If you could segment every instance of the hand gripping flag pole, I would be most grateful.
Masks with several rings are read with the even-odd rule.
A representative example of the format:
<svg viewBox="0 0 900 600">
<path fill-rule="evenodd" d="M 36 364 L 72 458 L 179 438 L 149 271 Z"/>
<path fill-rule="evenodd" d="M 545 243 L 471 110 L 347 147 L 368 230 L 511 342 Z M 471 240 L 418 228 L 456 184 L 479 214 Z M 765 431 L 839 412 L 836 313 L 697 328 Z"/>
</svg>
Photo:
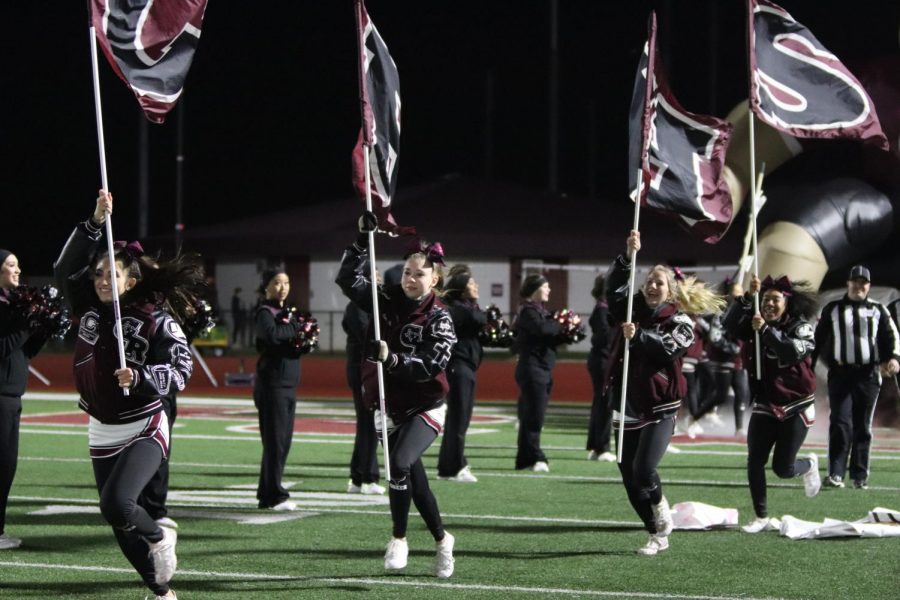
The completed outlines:
<svg viewBox="0 0 900 600">
<path fill-rule="evenodd" d="M 101 185 L 104 191 L 109 192 L 105 151 L 105 145 L 100 92 L 97 45 L 95 27 L 89 27 L 92 64 L 93 85 L 101 178 Z M 112 300 L 120 368 L 125 369 L 126 365 L 121 318 L 121 312 L 118 292 L 115 255 L 113 246 L 112 213 L 107 212 L 105 222 L 105 230 L 110 270 L 110 282 L 112 290 Z M 123 394 L 128 397 L 129 393 L 128 388 L 123 388 Z"/>
</svg>

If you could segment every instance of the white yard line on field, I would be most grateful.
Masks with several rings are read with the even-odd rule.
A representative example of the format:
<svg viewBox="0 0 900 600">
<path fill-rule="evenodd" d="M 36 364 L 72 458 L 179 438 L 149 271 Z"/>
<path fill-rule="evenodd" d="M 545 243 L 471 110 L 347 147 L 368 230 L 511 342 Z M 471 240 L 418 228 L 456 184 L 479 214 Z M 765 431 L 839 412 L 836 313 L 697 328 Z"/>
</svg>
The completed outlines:
<svg viewBox="0 0 900 600">
<path fill-rule="evenodd" d="M 489 478 L 536 479 L 559 481 L 579 481 L 614 484 L 621 484 L 620 476 L 596 476 L 574 475 L 540 474 L 528 472 L 496 471 L 495 472 L 479 470 L 477 476 Z M 258 472 L 259 464 L 238 464 L 182 462 L 175 459 L 170 465 L 175 469 L 183 468 L 210 469 L 245 469 L 252 472 Z M 742 479 L 731 481 L 664 478 L 664 484 L 722 487 L 746 487 L 747 483 Z M 347 472 L 345 466 L 326 467 L 320 466 L 286 465 L 285 474 L 300 475 L 304 472 L 330 472 L 343 474 Z M 18 459 L 22 461 L 65 462 L 90 462 L 88 458 L 58 458 L 25 456 Z M 793 481 L 771 481 L 766 485 L 770 488 L 802 488 L 802 480 Z M 900 487 L 870 485 L 869 489 L 875 491 L 900 492 Z M 340 443 L 332 440 L 303 440 L 304 443 Z M 900 460 L 900 457 L 882 457 L 872 456 L 871 459 Z"/>
<path fill-rule="evenodd" d="M 622 591 L 612 591 L 581 589 L 471 584 L 444 583 L 431 580 L 403 580 L 396 578 L 385 579 L 361 577 L 322 577 L 285 575 L 261 573 L 249 573 L 179 570 L 178 575 L 213 579 L 260 580 L 274 580 L 332 584 L 336 585 L 359 584 L 374 586 L 471 591 L 483 591 L 501 593 L 523 593 L 543 595 L 557 594 L 564 595 L 620 598 L 624 595 Z M 84 565 L 21 562 L 15 561 L 0 561 L 0 566 L 27 569 L 41 569 L 122 574 L 133 576 L 133 569 Z M 626 595 L 632 598 L 672 600 L 784 600 L 779 598 L 739 596 L 678 594 L 629 591 Z"/>
</svg>

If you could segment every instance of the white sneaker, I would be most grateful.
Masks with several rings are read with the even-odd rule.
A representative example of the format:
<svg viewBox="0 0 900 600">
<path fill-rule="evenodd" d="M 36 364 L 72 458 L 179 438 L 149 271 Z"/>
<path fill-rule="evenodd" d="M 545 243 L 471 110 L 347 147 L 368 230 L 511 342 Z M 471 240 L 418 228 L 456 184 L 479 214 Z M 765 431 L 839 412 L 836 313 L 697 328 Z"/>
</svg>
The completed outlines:
<svg viewBox="0 0 900 600">
<path fill-rule="evenodd" d="M 818 457 L 814 452 L 807 455 L 811 462 L 810 469 L 803 475 L 804 483 L 804 488 L 806 497 L 813 497 L 817 495 L 821 488 L 821 478 L 818 469 Z"/>
<path fill-rule="evenodd" d="M 657 531 L 657 536 L 666 537 L 673 531 L 673 521 L 668 501 L 664 496 L 659 503 L 651 506 Z"/>
<path fill-rule="evenodd" d="M 780 520 L 776 518 L 758 517 L 746 525 L 741 527 L 741 530 L 746 533 L 756 533 L 764 531 L 779 531 L 781 526 Z"/>
<path fill-rule="evenodd" d="M 172 519 L 166 516 L 160 518 L 155 521 L 160 527 L 167 527 L 171 529 L 178 529 L 178 524 Z"/>
<path fill-rule="evenodd" d="M 648 543 L 637 550 L 638 554 L 646 556 L 652 556 L 668 549 L 669 548 L 669 544 L 667 536 L 657 535 L 651 534 Z"/>
<path fill-rule="evenodd" d="M 154 595 L 152 598 L 156 600 L 177 600 L 177 597 L 174 591 L 170 589 L 166 595 L 159 596 L 161 595 Z M 151 600 L 151 596 L 146 596 L 144 600 Z"/>
<path fill-rule="evenodd" d="M 354 485 L 352 479 L 348 481 L 347 488 L 347 494 L 361 494 L 361 486 Z"/>
<path fill-rule="evenodd" d="M 595 461 L 599 460 L 600 453 L 599 453 L 595 450 L 590 450 L 587 456 L 587 460 L 591 461 Z"/>
<path fill-rule="evenodd" d="M 469 466 L 465 466 L 454 476 L 446 479 L 448 480 L 465 483 L 474 483 L 478 481 L 477 477 L 473 475 Z"/>
<path fill-rule="evenodd" d="M 704 432 L 703 428 L 698 421 L 692 420 L 687 429 L 687 434 L 690 439 L 695 439 L 696 437 Z"/>
<path fill-rule="evenodd" d="M 360 487 L 360 493 L 364 495 L 383 495 L 386 491 L 385 487 L 373 482 L 374 483 L 363 483 Z"/>
<path fill-rule="evenodd" d="M 532 471 L 538 473 L 545 473 L 550 471 L 548 463 L 544 461 L 537 461 L 531 468 Z"/>
<path fill-rule="evenodd" d="M 407 566 L 408 558 L 408 544 L 406 538 L 392 538 L 387 547 L 384 560 L 384 568 L 387 570 L 396 570 L 403 569 Z"/>
<path fill-rule="evenodd" d="M 288 512 L 297 510 L 297 505 L 294 501 L 286 500 L 269 508 L 270 510 L 282 512 Z"/>
<path fill-rule="evenodd" d="M 22 540 L 18 538 L 11 537 L 4 533 L 5 534 L 0 534 L 0 550 L 11 549 L 17 548 L 22 544 Z"/>
<path fill-rule="evenodd" d="M 667 453 L 677 454 L 682 452 L 682 450 L 674 445 L 670 443 L 667 447 L 666 450 Z"/>
<path fill-rule="evenodd" d="M 175 530 L 164 527 L 162 527 L 163 537 L 159 542 L 153 543 L 149 543 L 149 555 L 153 561 L 155 574 L 155 581 L 159 586 L 168 583 L 175 574 L 177 567 L 177 559 L 175 550 L 177 539 L 177 534 Z"/>
<path fill-rule="evenodd" d="M 602 453 L 598 456 L 597 460 L 603 462 L 616 462 L 617 460 L 616 455 L 608 451 Z"/>
<path fill-rule="evenodd" d="M 454 571 L 454 561 L 453 552 L 455 541 L 455 537 L 445 531 L 445 538 L 436 544 L 437 549 L 435 567 L 435 575 L 439 578 L 449 578 Z"/>
<path fill-rule="evenodd" d="M 724 425 L 723 421 L 717 412 L 710 412 L 703 417 L 708 423 L 714 427 L 720 427 Z"/>
<path fill-rule="evenodd" d="M 747 438 L 747 433 L 746 429 L 742 428 L 736 429 L 735 436 L 736 437 L 743 438 Z"/>
</svg>

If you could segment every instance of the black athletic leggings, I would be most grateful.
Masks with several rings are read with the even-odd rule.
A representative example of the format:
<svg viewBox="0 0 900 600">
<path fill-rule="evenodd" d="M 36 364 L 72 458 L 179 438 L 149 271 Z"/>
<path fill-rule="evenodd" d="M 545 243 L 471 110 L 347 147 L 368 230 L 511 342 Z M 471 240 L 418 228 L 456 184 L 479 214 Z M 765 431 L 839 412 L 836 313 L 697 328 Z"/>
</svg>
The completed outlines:
<svg viewBox="0 0 900 600">
<path fill-rule="evenodd" d="M 153 439 L 141 439 L 113 457 L 92 460 L 95 479 L 100 498 L 100 509 L 104 518 L 112 527 L 122 552 L 140 575 L 149 589 L 157 595 L 165 595 L 169 589 L 168 584 L 158 585 L 154 582 L 155 572 L 152 560 L 148 555 L 148 542 L 159 542 L 163 536 L 162 530 L 137 501 L 141 492 L 157 471 L 163 459 L 161 447 Z"/>
<path fill-rule="evenodd" d="M 396 428 L 388 437 L 390 458 L 389 500 L 393 524 L 393 537 L 402 538 L 406 536 L 411 501 L 415 505 L 436 542 L 444 539 L 444 532 L 441 518 L 435 497 L 430 489 L 425 469 L 421 457 L 437 436 L 437 432 L 424 422 L 422 418 L 417 416 Z"/>
<path fill-rule="evenodd" d="M 643 522 L 647 531 L 652 534 L 657 533 L 651 505 L 659 503 L 663 496 L 661 484 L 657 469 L 665 453 L 673 433 L 675 422 L 674 418 L 667 418 L 657 423 L 651 424 L 639 429 L 628 430 L 624 431 L 622 462 L 618 465 L 629 500 L 636 512 Z"/>
<path fill-rule="evenodd" d="M 748 446 L 748 457 L 747 466 L 748 478 L 754 510 L 757 517 L 764 518 L 768 516 L 767 506 L 766 465 L 774 446 L 772 465 L 773 472 L 780 478 L 787 479 L 805 474 L 811 466 L 811 461 L 806 458 L 797 460 L 797 455 L 807 435 L 808 428 L 799 414 L 782 421 L 774 417 L 759 413 L 753 413 L 749 421 L 747 442 Z"/>
</svg>

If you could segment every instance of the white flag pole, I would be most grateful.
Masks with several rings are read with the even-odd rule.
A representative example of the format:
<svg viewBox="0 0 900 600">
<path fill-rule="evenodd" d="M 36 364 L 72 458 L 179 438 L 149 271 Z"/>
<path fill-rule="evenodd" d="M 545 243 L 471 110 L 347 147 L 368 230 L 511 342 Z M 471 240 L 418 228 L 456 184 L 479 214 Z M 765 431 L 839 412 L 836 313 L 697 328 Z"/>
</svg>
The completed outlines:
<svg viewBox="0 0 900 600">
<path fill-rule="evenodd" d="M 749 154 L 750 166 L 751 196 L 751 225 L 752 237 L 753 271 L 755 277 L 759 277 L 758 245 L 757 230 L 757 213 L 758 189 L 756 184 L 755 149 L 755 118 L 752 106 L 748 104 L 748 114 L 749 138 L 750 150 Z M 759 331 L 754 331 L 756 376 L 757 381 L 761 381 L 761 356 Z M 754 314 L 760 314 L 759 295 L 757 290 L 753 295 L 754 303 Z"/>
<path fill-rule="evenodd" d="M 40 372 L 35 368 L 29 364 L 28 370 L 31 374 L 45 385 L 50 387 L 51 383 L 50 380 L 47 378 Z"/>
<path fill-rule="evenodd" d="M 191 352 L 203 370 L 211 384 L 215 387 L 218 387 L 218 382 L 209 367 L 205 360 L 194 345 L 195 344 L 191 343 L 190 348 Z"/>
<path fill-rule="evenodd" d="M 104 191 L 109 192 L 105 153 L 105 146 L 101 104 L 96 36 L 96 31 L 93 26 L 89 28 L 95 108 L 101 176 L 101 184 Z M 110 272 L 110 280 L 112 291 L 112 302 L 115 321 L 115 332 L 117 340 L 120 368 L 126 368 L 121 319 L 121 313 L 117 286 L 115 254 L 113 244 L 113 235 L 111 217 L 111 213 L 106 213 L 105 229 Z M 123 394 L 128 397 L 129 393 L 128 388 L 123 388 Z"/>
<path fill-rule="evenodd" d="M 379 402 L 379 407 L 381 418 L 381 435 L 383 444 L 384 466 L 386 478 L 389 484 L 391 479 L 387 425 L 387 416 L 385 402 L 383 365 L 381 362 L 376 362 Z M 370 277 L 372 298 L 372 307 L 374 334 L 376 340 L 381 340 L 380 323 L 380 313 L 378 299 L 378 288 L 376 279 L 375 230 L 368 232 Z M 365 172 L 366 200 L 366 210 L 372 213 L 371 177 L 370 161 L 370 146 L 363 144 Z"/>
<path fill-rule="evenodd" d="M 743 286 L 745 276 L 750 271 L 752 259 L 756 256 L 751 254 L 751 244 L 753 236 L 755 218 L 750 217 L 748 221 L 747 229 L 744 237 L 741 258 L 739 262 L 739 269 L 735 281 Z M 766 163 L 762 161 L 756 180 L 757 198 L 761 198 Z M 756 211 L 761 210 L 762 206 L 757 206 Z"/>
<path fill-rule="evenodd" d="M 619 411 L 619 427 L 617 445 L 617 462 L 622 463 L 625 422 L 625 413 L 630 354 L 629 350 L 630 340 L 624 339 L 623 363 L 623 370 Z M 637 251 L 631 251 L 630 263 L 629 287 L 625 322 L 630 322 L 632 318 L 635 278 L 636 280 L 636 263 Z M 634 201 L 635 205 L 633 223 L 633 230 L 638 232 L 639 228 L 641 190 L 643 179 L 643 169 L 638 169 L 637 176 L 637 182 Z"/>
</svg>

